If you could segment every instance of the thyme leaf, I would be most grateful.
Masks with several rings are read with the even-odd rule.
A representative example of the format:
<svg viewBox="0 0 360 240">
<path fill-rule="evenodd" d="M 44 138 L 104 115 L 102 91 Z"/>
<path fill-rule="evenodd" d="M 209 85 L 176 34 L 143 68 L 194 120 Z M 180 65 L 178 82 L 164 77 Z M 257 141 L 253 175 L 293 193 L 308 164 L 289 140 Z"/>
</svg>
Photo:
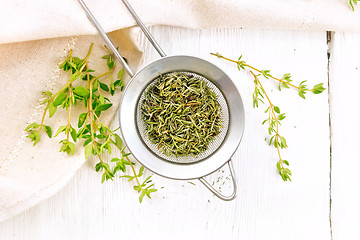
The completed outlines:
<svg viewBox="0 0 360 240">
<path fill-rule="evenodd" d="M 352 9 L 353 12 L 355 9 L 356 4 L 357 6 L 358 1 L 359 0 L 349 0 L 349 3 Z"/>
</svg>

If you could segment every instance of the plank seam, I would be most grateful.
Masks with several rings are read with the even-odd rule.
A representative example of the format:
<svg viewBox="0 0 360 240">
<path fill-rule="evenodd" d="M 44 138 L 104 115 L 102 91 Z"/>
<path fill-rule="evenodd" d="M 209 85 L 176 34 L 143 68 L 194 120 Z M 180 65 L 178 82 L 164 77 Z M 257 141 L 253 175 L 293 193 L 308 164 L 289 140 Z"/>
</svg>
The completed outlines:
<svg viewBox="0 0 360 240">
<path fill-rule="evenodd" d="M 329 165 L 330 163 L 329 169 L 330 167 L 329 176 L 329 218 L 330 236 L 331 240 L 333 240 L 332 227 L 332 218 L 331 220 L 332 214 L 332 137 L 331 116 L 331 109 L 330 88 L 330 62 L 331 60 L 332 42 L 334 32 L 328 31 L 326 32 L 327 36 L 327 48 L 328 46 L 327 53 L 328 63 L 327 68 L 328 88 L 328 95 L 329 115 L 329 138 L 330 142 L 329 151 L 330 151 L 329 156 Z"/>
</svg>

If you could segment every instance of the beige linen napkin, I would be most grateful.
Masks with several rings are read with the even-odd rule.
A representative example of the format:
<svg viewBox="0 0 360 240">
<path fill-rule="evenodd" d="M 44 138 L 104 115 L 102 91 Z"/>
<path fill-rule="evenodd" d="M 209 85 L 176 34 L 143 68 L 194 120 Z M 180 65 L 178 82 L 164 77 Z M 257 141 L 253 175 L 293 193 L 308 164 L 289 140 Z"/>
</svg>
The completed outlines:
<svg viewBox="0 0 360 240">
<path fill-rule="evenodd" d="M 347 0 L 222 0 L 128 0 L 146 24 L 159 24 L 195 28 L 224 27 L 265 28 L 303 30 L 353 31 L 360 31 L 360 8 L 352 12 Z M 67 36 L 91 34 L 95 34 L 96 30 L 89 23 L 77 0 L 53 0 L 49 1 L 43 0 L 32 1 L 26 0 L 13 0 L 9 1 L 0 1 L 0 43 Z M 109 32 L 136 24 L 120 0 L 105 0 L 101 1 L 91 0 L 84 0 L 105 30 Z"/>
<path fill-rule="evenodd" d="M 2 96 L 0 105 L 2 109 L 0 113 L 0 135 L 2 139 L 0 149 L 1 153 L 0 160 L 0 221 L 25 209 L 32 206 L 41 200 L 53 194 L 58 190 L 72 177 L 75 172 L 85 161 L 83 149 L 79 146 L 73 157 L 59 151 L 59 141 L 64 138 L 61 134 L 55 138 L 50 139 L 42 133 L 40 142 L 35 146 L 27 139 L 24 129 L 29 123 L 41 121 L 44 106 L 40 105 L 44 96 L 41 91 L 49 90 L 56 93 L 67 81 L 69 74 L 56 69 L 61 61 L 60 56 L 64 58 L 70 48 L 74 50 L 74 56 L 85 57 L 91 43 L 96 43 L 88 64 L 100 74 L 106 72 L 106 61 L 100 57 L 107 54 L 102 39 L 97 36 L 83 36 L 81 37 L 69 37 L 8 44 L 0 45 L 0 67 L 2 76 L 1 81 L 0 95 Z M 133 45 L 134 41 L 129 38 L 136 29 L 124 29 L 109 34 L 116 45 L 121 46 L 123 55 L 127 58 L 132 69 L 136 70 L 142 53 Z M 58 110 L 52 119 L 46 118 L 45 124 L 52 126 L 53 134 L 59 126 L 67 124 L 67 113 L 63 110 Z M 108 96 L 114 104 L 106 113 L 101 116 L 105 124 L 109 124 L 119 105 L 121 94 L 117 94 L 113 97 Z M 78 116 L 84 109 L 76 111 L 72 110 L 73 116 Z M 77 119 L 75 117 L 72 126 L 77 126 Z"/>
<path fill-rule="evenodd" d="M 58 89 L 66 80 L 66 75 L 57 70 L 57 65 L 60 61 L 59 57 L 64 57 L 68 49 L 73 48 L 77 55 L 84 56 L 91 42 L 97 44 L 91 61 L 95 69 L 103 65 L 99 57 L 105 53 L 102 47 L 103 43 L 98 35 L 88 36 L 97 33 L 76 0 L 29 1 L 19 0 L 0 1 L 0 44 L 0 71 L 1 75 L 0 102 L 0 134 L 2 138 L 0 146 L 0 221 L 20 212 L 30 207 L 59 190 L 85 161 L 83 152 L 79 150 L 71 157 L 59 152 L 59 138 L 50 140 L 44 136 L 39 144 L 34 147 L 26 138 L 23 130 L 27 124 L 40 119 L 42 110 L 40 102 L 44 90 Z M 129 0 L 146 24 L 160 24 L 196 28 L 221 27 L 271 28 L 277 29 L 355 31 L 360 31 L 360 11 L 352 12 L 346 0 L 272 0 L 256 0 L 252 1 L 238 0 Z M 109 0 L 105 1 L 87 0 L 87 4 L 107 32 L 122 29 L 112 33 L 111 37 L 120 48 L 123 55 L 127 57 L 134 70 L 139 63 L 141 55 L 134 39 L 138 36 L 138 29 L 123 29 L 136 24 L 120 0 Z M 115 103 L 106 117 L 105 122 L 110 122 L 119 104 L 120 94 L 111 99 Z M 66 119 L 65 112 L 59 112 L 57 118 L 48 123 L 56 127 L 60 125 L 60 119 Z M 87 35 L 79 37 L 70 37 L 75 35 Z"/>
</svg>

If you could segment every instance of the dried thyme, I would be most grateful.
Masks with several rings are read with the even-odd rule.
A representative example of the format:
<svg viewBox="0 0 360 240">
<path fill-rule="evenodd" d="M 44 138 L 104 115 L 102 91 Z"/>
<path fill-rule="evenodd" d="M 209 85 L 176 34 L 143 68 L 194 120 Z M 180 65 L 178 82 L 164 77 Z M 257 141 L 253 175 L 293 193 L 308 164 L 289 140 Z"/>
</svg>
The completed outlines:
<svg viewBox="0 0 360 240">
<path fill-rule="evenodd" d="M 181 73 L 171 73 L 159 77 L 156 82 L 147 88 L 144 94 L 144 98 L 141 105 L 142 118 L 146 126 L 146 133 L 153 144 L 158 144 L 159 150 L 168 156 L 186 156 L 191 155 L 195 156 L 203 152 L 207 149 L 210 142 L 220 133 L 221 126 L 221 107 L 217 99 L 216 93 L 206 84 L 205 80 L 191 74 Z"/>
</svg>

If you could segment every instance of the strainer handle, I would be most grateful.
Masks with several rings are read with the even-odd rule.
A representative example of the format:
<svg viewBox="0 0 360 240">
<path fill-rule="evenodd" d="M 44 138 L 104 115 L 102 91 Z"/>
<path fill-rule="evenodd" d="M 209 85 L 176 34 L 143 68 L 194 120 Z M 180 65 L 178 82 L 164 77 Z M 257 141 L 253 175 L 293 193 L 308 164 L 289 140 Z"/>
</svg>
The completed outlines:
<svg viewBox="0 0 360 240">
<path fill-rule="evenodd" d="M 127 0 L 122 0 L 122 1 L 132 16 L 147 38 L 159 54 L 161 57 L 165 57 L 166 56 L 165 52 L 161 49 L 160 45 L 157 43 L 155 39 L 151 34 L 142 21 L 138 16 Z"/>
<path fill-rule="evenodd" d="M 206 179 L 202 177 L 198 180 L 205 185 L 211 192 L 221 199 L 226 201 L 230 201 L 236 198 L 237 190 L 236 178 L 235 173 L 231 159 L 227 162 L 229 168 L 233 183 L 233 191 L 231 195 L 227 196 L 225 196 L 218 191 L 212 186 L 211 186 L 209 182 L 205 180 Z"/>
<path fill-rule="evenodd" d="M 116 57 L 120 62 L 126 71 L 129 75 L 131 78 L 134 75 L 132 71 L 128 65 L 122 57 L 114 45 L 105 32 L 95 18 L 86 5 L 83 0 L 78 0 L 80 4 L 83 8 L 85 12 L 90 20 L 94 25 L 97 29 L 102 37 Z"/>
</svg>

